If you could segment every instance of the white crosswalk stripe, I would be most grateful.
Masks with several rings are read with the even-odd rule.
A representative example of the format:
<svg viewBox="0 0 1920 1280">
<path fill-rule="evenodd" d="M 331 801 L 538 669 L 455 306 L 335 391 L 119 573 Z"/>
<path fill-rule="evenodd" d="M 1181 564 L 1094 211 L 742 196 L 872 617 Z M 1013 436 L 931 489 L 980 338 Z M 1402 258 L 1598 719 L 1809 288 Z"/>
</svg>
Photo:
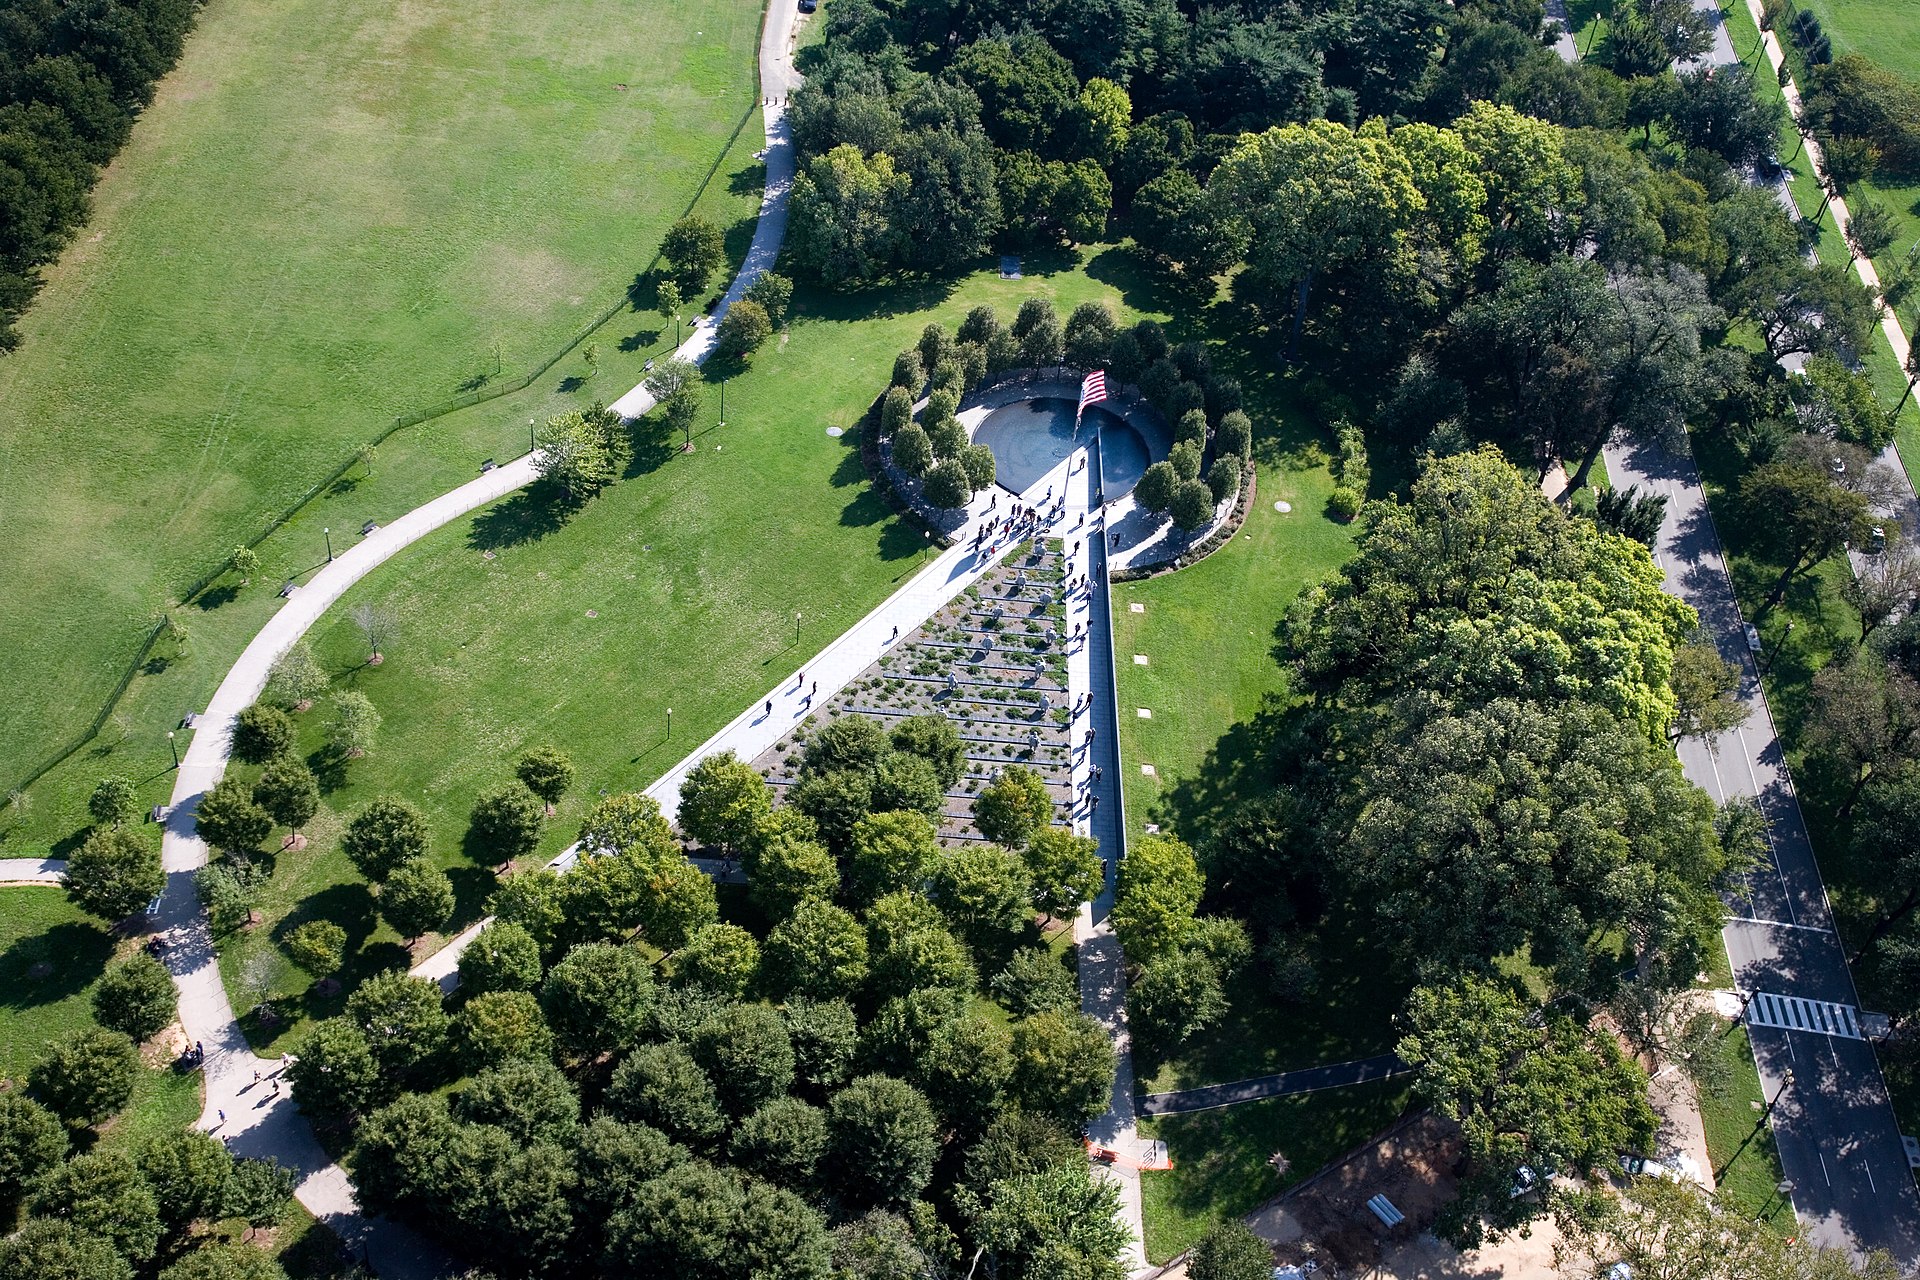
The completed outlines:
<svg viewBox="0 0 1920 1280">
<path fill-rule="evenodd" d="M 1858 1010 L 1852 1006 L 1756 991 L 1748 1002 L 1745 1019 L 1750 1025 L 1800 1031 L 1851 1039 L 1864 1039 L 1858 1024 Z"/>
</svg>

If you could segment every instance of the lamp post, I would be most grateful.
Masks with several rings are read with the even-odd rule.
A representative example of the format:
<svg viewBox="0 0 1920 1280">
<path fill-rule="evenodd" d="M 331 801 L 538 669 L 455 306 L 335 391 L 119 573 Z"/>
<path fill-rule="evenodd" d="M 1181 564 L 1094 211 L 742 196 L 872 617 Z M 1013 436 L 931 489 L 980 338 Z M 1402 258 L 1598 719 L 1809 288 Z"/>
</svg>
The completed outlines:
<svg viewBox="0 0 1920 1280">
<path fill-rule="evenodd" d="M 180 763 L 177 745 L 174 731 L 168 731 L 166 735 L 173 757 L 173 767 L 176 771 L 180 767 Z"/>
<path fill-rule="evenodd" d="M 673 712 L 671 707 L 666 707 L 666 716 L 667 736 L 671 738 Z"/>
<path fill-rule="evenodd" d="M 723 378 L 721 383 L 720 398 L 719 426 L 724 427 L 726 422 L 725 400 L 726 396 L 727 379 Z"/>
<path fill-rule="evenodd" d="M 327 553 L 327 559 L 329 563 L 333 562 L 335 558 L 330 539 L 330 527 L 323 527 L 323 536 L 325 537 Z"/>
<path fill-rule="evenodd" d="M 797 647 L 800 639 L 800 628 L 802 619 L 802 615 L 800 611 L 796 611 L 795 616 L 795 624 L 794 643 Z"/>
<path fill-rule="evenodd" d="M 529 433 L 529 453 L 533 452 L 535 448 L 535 419 L 528 419 Z"/>
</svg>

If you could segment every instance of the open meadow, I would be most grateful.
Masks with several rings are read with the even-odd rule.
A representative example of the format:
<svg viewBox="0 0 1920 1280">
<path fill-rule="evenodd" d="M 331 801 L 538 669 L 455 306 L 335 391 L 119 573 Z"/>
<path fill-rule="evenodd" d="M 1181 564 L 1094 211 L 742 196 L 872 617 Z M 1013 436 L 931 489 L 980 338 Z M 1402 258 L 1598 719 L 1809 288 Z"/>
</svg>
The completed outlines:
<svg viewBox="0 0 1920 1280">
<path fill-rule="evenodd" d="M 536 367 L 623 299 L 665 231 L 718 169 L 716 221 L 730 227 L 759 203 L 757 118 L 735 134 L 756 103 L 754 57 L 761 7 L 747 0 L 636 7 L 597 0 L 563 6 L 424 0 L 395 16 L 387 5 L 212 0 L 182 58 L 94 195 L 95 213 L 22 323 L 23 348 L 0 361 L 0 550 L 9 595 L 0 634 L 11 695 L 0 712 L 0 775 L 10 787 L 85 728 L 139 649 L 155 615 L 399 416 Z M 427 494 L 466 479 L 478 458 L 524 449 L 524 416 L 495 407 L 462 415 L 456 431 L 409 428 L 381 451 Z M 607 327 L 602 375 L 658 338 L 658 324 Z M 552 372 L 576 391 L 593 371 L 575 355 Z M 204 678 L 169 719 L 211 690 Z"/>
</svg>

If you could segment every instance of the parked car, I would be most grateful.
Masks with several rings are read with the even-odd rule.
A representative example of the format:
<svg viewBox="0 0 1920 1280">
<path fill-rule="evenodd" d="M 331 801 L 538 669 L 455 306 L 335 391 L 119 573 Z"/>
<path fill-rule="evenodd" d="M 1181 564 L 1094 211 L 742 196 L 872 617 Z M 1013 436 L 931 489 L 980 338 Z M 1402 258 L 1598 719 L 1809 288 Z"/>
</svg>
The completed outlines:
<svg viewBox="0 0 1920 1280">
<path fill-rule="evenodd" d="M 798 0 L 798 12 L 810 14 L 815 12 L 817 8 L 817 0 Z"/>
<path fill-rule="evenodd" d="M 1744 626 L 1744 633 L 1747 645 L 1750 651 L 1757 653 L 1761 652 L 1763 647 L 1761 638 L 1756 626 L 1747 622 Z"/>
<path fill-rule="evenodd" d="M 1887 543 L 1886 533 L 1883 526 L 1877 525 L 1871 527 L 1866 550 L 1868 554 L 1877 555 L 1884 553 Z"/>
<path fill-rule="evenodd" d="M 1678 1180 L 1680 1176 L 1676 1170 L 1658 1159 L 1625 1153 L 1620 1159 L 1621 1168 L 1630 1176 L 1643 1176 Z"/>
</svg>

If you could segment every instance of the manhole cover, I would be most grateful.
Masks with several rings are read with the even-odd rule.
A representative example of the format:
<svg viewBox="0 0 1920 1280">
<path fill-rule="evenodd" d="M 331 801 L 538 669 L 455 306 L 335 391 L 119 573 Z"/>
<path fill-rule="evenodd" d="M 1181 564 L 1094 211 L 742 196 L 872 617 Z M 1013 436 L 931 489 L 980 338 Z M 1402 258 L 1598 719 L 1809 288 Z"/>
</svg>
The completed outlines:
<svg viewBox="0 0 1920 1280">
<path fill-rule="evenodd" d="M 586 611 L 585 616 L 590 619 L 598 618 L 597 610 L 590 609 Z"/>
<path fill-rule="evenodd" d="M 826 429 L 826 435 L 831 438 L 840 438 L 843 434 L 843 429 L 837 426 L 831 426 Z"/>
<path fill-rule="evenodd" d="M 1273 504 L 1276 511 L 1283 514 L 1290 513 L 1292 509 L 1291 504 L 1285 501 L 1277 501 Z"/>
</svg>

